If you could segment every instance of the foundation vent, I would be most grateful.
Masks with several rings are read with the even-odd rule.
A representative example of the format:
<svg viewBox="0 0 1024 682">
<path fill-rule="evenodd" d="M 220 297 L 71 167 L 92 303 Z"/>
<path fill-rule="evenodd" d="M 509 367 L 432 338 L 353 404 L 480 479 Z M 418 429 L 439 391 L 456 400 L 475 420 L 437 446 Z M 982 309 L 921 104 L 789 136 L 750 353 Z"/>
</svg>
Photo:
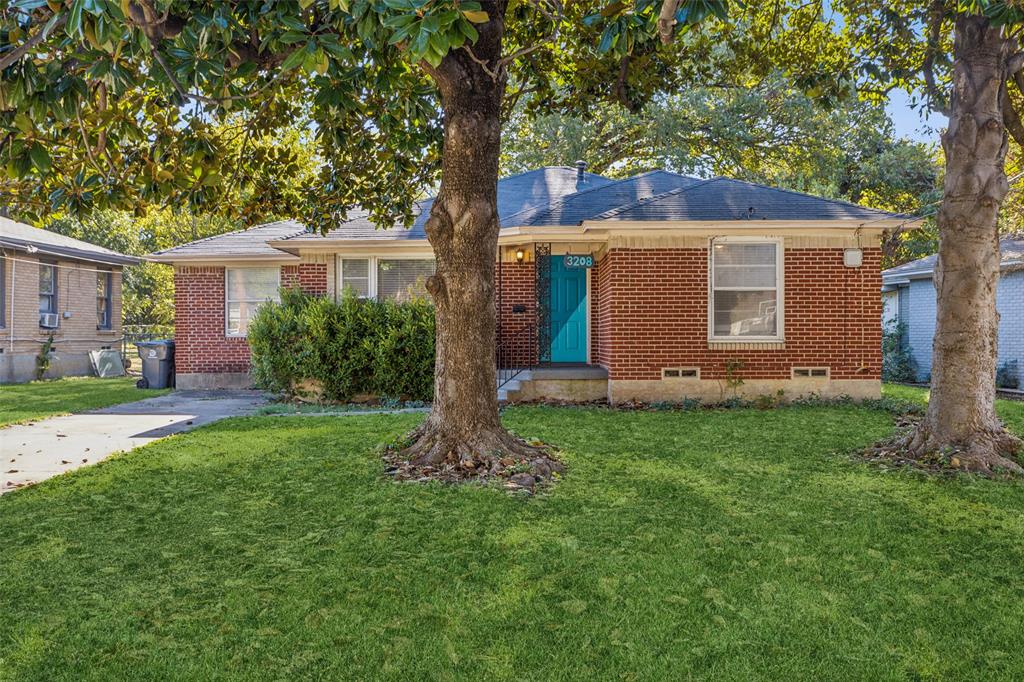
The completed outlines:
<svg viewBox="0 0 1024 682">
<path fill-rule="evenodd" d="M 663 379 L 694 378 L 699 380 L 699 368 L 664 368 L 662 372 Z"/>
</svg>

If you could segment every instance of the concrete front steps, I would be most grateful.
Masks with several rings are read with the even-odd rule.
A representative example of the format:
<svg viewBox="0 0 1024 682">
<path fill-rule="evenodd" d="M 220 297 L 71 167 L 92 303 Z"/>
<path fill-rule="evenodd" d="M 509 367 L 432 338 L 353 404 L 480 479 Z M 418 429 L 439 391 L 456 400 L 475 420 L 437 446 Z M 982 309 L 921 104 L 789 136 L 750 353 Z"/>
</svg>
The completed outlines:
<svg viewBox="0 0 1024 682">
<path fill-rule="evenodd" d="M 499 403 L 547 399 L 574 402 L 588 402 L 607 399 L 608 372 L 603 367 L 588 365 L 552 365 L 545 367 L 525 369 L 497 389 Z"/>
</svg>

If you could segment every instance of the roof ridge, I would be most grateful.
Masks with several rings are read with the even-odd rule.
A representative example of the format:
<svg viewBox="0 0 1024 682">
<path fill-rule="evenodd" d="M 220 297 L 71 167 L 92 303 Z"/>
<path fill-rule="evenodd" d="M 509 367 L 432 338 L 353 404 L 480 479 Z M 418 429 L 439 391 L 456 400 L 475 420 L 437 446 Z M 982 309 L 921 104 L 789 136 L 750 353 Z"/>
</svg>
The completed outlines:
<svg viewBox="0 0 1024 682">
<path fill-rule="evenodd" d="M 166 254 L 181 248 L 209 241 L 215 239 L 231 235 L 237 234 L 290 222 L 293 222 L 300 226 L 303 225 L 294 219 L 284 219 L 242 228 L 218 234 L 212 235 L 157 251 L 149 255 L 153 256 Z"/>
<path fill-rule="evenodd" d="M 674 189 L 648 198 L 635 201 L 586 218 L 583 220 L 599 220 L 617 215 L 633 208 L 674 195 L 723 179 L 721 176 L 717 176 L 709 179 L 700 180 L 691 185 Z"/>
<path fill-rule="evenodd" d="M 905 214 L 894 213 L 871 207 L 865 206 L 840 198 L 833 198 L 823 197 L 805 192 L 781 187 L 775 187 L 761 183 L 740 179 L 721 176 L 716 176 L 716 179 L 720 179 L 775 191 L 832 202 L 864 210 L 872 211 L 890 216 L 899 217 L 911 217 Z"/>
<path fill-rule="evenodd" d="M 569 194 L 555 201 L 549 202 L 543 205 L 524 209 L 512 214 L 506 218 L 506 221 L 521 214 L 529 214 L 531 211 L 538 215 L 544 212 L 549 211 L 558 206 L 564 205 L 570 199 L 599 190 L 606 189 L 612 186 L 635 180 L 639 178 L 658 173 L 666 173 L 683 177 L 689 177 L 672 171 L 668 171 L 664 169 L 659 168 L 616 180 L 611 180 L 607 183 L 603 185 L 591 187 Z"/>
</svg>

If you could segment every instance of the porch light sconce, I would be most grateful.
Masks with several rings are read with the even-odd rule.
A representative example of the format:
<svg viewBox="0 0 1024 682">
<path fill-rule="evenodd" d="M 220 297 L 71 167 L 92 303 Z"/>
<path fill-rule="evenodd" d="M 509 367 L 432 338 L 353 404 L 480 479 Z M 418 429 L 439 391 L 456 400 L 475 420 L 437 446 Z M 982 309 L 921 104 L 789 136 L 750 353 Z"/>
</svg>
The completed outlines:
<svg viewBox="0 0 1024 682">
<path fill-rule="evenodd" d="M 851 268 L 858 268 L 862 266 L 863 256 L 863 251 L 859 248 L 848 248 L 844 250 L 844 266 Z"/>
<path fill-rule="evenodd" d="M 525 258 L 525 251 L 522 249 L 516 249 L 515 256 L 517 263 L 522 264 Z"/>
</svg>

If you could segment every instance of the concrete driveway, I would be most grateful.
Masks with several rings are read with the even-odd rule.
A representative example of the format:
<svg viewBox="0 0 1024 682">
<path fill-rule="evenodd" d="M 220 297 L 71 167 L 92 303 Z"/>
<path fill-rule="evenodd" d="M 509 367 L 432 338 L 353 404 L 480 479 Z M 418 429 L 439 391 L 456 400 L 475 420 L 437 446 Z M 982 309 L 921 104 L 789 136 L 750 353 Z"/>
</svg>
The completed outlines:
<svg viewBox="0 0 1024 682">
<path fill-rule="evenodd" d="M 130 450 L 160 438 L 193 429 L 224 418 L 251 414 L 268 401 L 267 397 L 258 391 L 175 391 L 166 395 L 79 414 L 45 419 L 29 424 L 0 428 L 0 494 L 100 461 L 117 452 Z"/>
</svg>

